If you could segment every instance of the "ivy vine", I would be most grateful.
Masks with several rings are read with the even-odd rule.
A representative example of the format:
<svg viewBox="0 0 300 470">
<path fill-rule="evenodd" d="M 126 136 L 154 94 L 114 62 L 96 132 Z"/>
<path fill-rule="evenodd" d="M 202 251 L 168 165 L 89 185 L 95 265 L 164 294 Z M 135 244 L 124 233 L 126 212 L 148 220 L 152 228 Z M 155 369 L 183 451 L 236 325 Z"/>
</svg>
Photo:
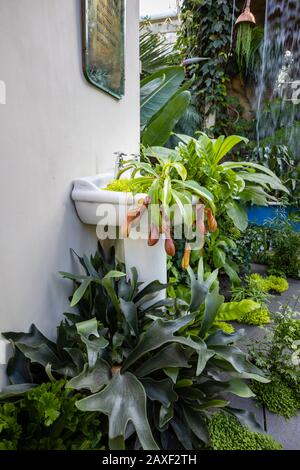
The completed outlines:
<svg viewBox="0 0 300 470">
<path fill-rule="evenodd" d="M 197 97 L 198 111 L 202 119 L 202 128 L 205 128 L 206 119 L 210 114 L 215 113 L 217 126 L 215 132 L 224 132 L 228 118 L 227 111 L 229 100 L 227 89 L 229 78 L 228 66 L 232 44 L 232 25 L 233 3 L 228 0 L 184 0 L 181 15 L 182 25 L 178 34 L 178 48 L 181 52 L 183 59 L 198 57 L 204 57 L 208 59 L 188 67 L 188 75 L 195 76 L 194 91 Z"/>
</svg>

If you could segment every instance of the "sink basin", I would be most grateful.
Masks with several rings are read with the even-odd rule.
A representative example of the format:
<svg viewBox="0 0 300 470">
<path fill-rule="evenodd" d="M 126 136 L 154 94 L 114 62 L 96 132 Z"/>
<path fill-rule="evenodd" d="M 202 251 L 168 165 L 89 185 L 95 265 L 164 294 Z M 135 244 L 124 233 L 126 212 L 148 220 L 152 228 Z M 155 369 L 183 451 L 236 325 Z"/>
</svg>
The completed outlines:
<svg viewBox="0 0 300 470">
<path fill-rule="evenodd" d="M 148 235 L 147 214 L 144 215 L 144 224 L 142 219 L 139 225 L 139 230 L 130 232 L 130 238 L 125 238 L 121 236 L 119 228 L 126 220 L 128 210 L 135 208 L 140 200 L 145 198 L 146 194 L 139 193 L 133 196 L 132 193 L 118 192 L 103 190 L 109 182 L 114 179 L 114 170 L 94 176 L 76 179 L 73 183 L 72 198 L 74 202 L 78 216 L 83 223 L 97 226 L 96 232 L 99 239 L 108 238 L 115 240 L 116 249 L 119 254 L 119 259 L 125 263 L 127 273 L 130 277 L 132 267 L 136 267 L 141 282 L 150 282 L 154 280 L 158 280 L 163 283 L 167 283 L 167 258 L 164 247 L 164 238 L 163 235 L 156 245 L 152 247 L 148 247 Z"/>
</svg>

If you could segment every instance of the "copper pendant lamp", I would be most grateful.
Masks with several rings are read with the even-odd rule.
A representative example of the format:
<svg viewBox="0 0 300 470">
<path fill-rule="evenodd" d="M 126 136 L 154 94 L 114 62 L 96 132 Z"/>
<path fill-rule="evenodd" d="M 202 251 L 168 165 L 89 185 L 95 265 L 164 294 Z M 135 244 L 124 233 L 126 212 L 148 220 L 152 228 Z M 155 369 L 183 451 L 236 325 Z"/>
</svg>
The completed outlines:
<svg viewBox="0 0 300 470">
<path fill-rule="evenodd" d="M 256 24 L 256 20 L 254 15 L 251 11 L 250 8 L 251 4 L 251 0 L 247 0 L 245 8 L 243 12 L 238 18 L 236 22 L 236 25 L 240 23 L 247 23 Z"/>
</svg>

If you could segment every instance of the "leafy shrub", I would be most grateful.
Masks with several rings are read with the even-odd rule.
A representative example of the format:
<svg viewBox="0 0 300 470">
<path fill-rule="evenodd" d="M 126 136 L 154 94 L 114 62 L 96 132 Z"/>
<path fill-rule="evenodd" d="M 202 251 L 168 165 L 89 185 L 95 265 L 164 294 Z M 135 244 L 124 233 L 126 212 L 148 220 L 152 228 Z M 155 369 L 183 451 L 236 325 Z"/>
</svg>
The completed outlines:
<svg viewBox="0 0 300 470">
<path fill-rule="evenodd" d="M 296 394 L 294 390 L 279 377 L 273 377 L 271 382 L 266 384 L 261 384 L 253 383 L 251 386 L 252 391 L 254 392 L 258 401 L 262 404 L 266 406 L 268 410 L 284 417 L 288 419 L 296 415 L 300 407 L 300 401 Z"/>
<path fill-rule="evenodd" d="M 100 438 L 99 432 L 103 430 L 102 416 L 107 414 L 109 443 L 111 449 L 123 448 L 166 449 L 193 449 L 208 443 L 207 414 L 221 407 L 237 416 L 239 420 L 249 426 L 257 426 L 254 416 L 231 408 L 228 394 L 234 394 L 245 398 L 253 395 L 243 377 L 250 374 L 253 380 L 266 381 L 264 374 L 248 360 L 248 356 L 236 347 L 236 342 L 245 335 L 243 331 L 227 334 L 212 325 L 224 298 L 219 295 L 216 270 L 204 278 L 203 260 L 199 264 L 197 277 L 190 267 L 188 273 L 191 279 L 191 301 L 188 306 L 177 299 L 165 299 L 157 302 L 156 294 L 167 287 L 156 280 L 141 288 L 136 270 L 132 268 L 132 277 L 128 280 L 125 273 L 116 270 L 115 257 L 103 258 L 101 252 L 90 258 L 84 256 L 79 258 L 84 275 L 62 273 L 63 277 L 72 280 L 76 286 L 70 305 L 79 307 L 77 313 L 64 313 L 67 319 L 60 324 L 56 343 L 49 340 L 34 326 L 26 333 L 3 333 L 13 343 L 15 354 L 8 363 L 8 375 L 13 385 L 6 387 L 0 395 L 0 400 L 7 400 L 10 395 L 23 392 L 37 383 L 60 377 L 68 378 L 67 390 L 59 383 L 47 384 L 28 393 L 24 399 L 31 416 L 23 421 L 32 423 L 32 428 L 25 429 L 24 436 L 30 437 L 29 444 L 23 438 L 21 446 L 28 448 L 68 447 L 80 442 L 80 447 L 96 448 Z M 76 439 L 76 433 L 69 442 L 62 430 L 84 433 L 84 417 L 74 406 L 86 412 L 87 428 L 91 433 Z M 130 436 L 126 432 L 126 424 L 129 420 L 133 424 Z M 57 428 L 61 429 L 55 441 L 52 432 Z M 85 398 L 68 389 L 84 392 Z M 101 422 L 96 423 L 99 416 L 94 411 L 100 412 Z M 51 394 L 55 386 L 60 389 Z"/>
<path fill-rule="evenodd" d="M 228 302 L 223 304 L 220 308 L 217 316 L 217 320 L 224 321 L 238 321 L 236 322 L 252 325 L 262 326 L 271 322 L 270 313 L 267 307 L 263 306 L 257 302 L 250 299 L 245 299 L 239 302 Z"/>
<path fill-rule="evenodd" d="M 286 279 L 284 278 L 273 275 L 271 275 L 265 278 L 260 275 L 255 273 L 249 276 L 249 287 L 254 287 L 255 286 L 262 291 L 266 293 L 273 291 L 278 293 L 282 293 L 289 289 L 289 285 Z"/>
<path fill-rule="evenodd" d="M 238 321 L 238 322 L 256 326 L 263 326 L 270 323 L 271 320 L 270 315 L 268 308 L 262 306 L 260 308 L 246 312 L 242 315 Z"/>
<path fill-rule="evenodd" d="M 9 403 L 0 404 L 0 450 L 17 450 L 17 444 L 22 432 L 22 428 L 17 419 L 17 409 L 13 404 Z"/>
<path fill-rule="evenodd" d="M 53 383 L 45 383 L 29 391 L 24 398 L 14 403 L 8 403 L 0 404 L 0 450 L 70 450 L 103 449 L 102 434 L 100 430 L 105 430 L 105 426 L 100 422 L 100 413 L 82 413 L 75 406 L 75 402 L 84 396 L 65 389 L 65 381 L 61 380 Z"/>
<path fill-rule="evenodd" d="M 251 431 L 239 423 L 236 418 L 224 413 L 220 412 L 215 414 L 214 414 L 209 423 L 209 432 L 212 446 L 214 450 L 282 450 L 282 446 L 269 435 Z"/>
<path fill-rule="evenodd" d="M 221 329 L 224 333 L 230 334 L 234 333 L 235 329 L 230 323 L 225 322 L 221 321 L 218 321 L 213 324 L 217 329 Z"/>
<path fill-rule="evenodd" d="M 300 319 L 292 318 L 300 314 L 295 312 L 288 306 L 284 306 L 281 311 L 274 315 L 274 324 L 266 333 L 264 339 L 257 344 L 253 346 L 251 352 L 252 360 L 270 376 L 271 382 L 260 387 L 253 384 L 251 388 L 256 395 L 257 400 L 265 405 L 269 410 L 288 418 L 295 415 L 300 407 L 300 373 L 299 369 L 300 361 Z"/>
<path fill-rule="evenodd" d="M 250 276 L 246 276 L 244 280 L 244 285 L 240 286 L 233 287 L 231 290 L 231 297 L 232 301 L 241 301 L 247 299 L 247 300 L 252 299 L 261 304 L 265 304 L 269 299 L 270 296 L 267 291 L 266 286 L 265 280 L 259 275 L 255 274 Z M 256 276 L 260 276 L 258 280 Z"/>
<path fill-rule="evenodd" d="M 125 192 L 140 193 L 144 193 L 148 191 L 151 185 L 152 180 L 146 177 L 145 178 L 141 177 L 142 178 L 124 179 L 120 179 L 114 180 L 109 183 L 105 189 L 106 190 L 117 192 Z"/>
</svg>

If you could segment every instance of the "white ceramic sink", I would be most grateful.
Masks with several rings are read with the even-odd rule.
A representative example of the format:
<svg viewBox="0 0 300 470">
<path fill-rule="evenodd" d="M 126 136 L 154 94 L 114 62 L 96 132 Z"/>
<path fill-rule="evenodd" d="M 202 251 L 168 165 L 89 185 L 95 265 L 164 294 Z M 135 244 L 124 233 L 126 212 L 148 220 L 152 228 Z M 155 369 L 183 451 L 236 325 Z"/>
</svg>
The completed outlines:
<svg viewBox="0 0 300 470">
<path fill-rule="evenodd" d="M 122 260 L 125 262 L 127 274 L 130 275 L 130 271 L 132 267 L 137 267 L 140 282 L 149 282 L 154 280 L 158 280 L 163 283 L 167 283 L 167 259 L 164 247 L 164 241 L 163 236 L 155 246 L 151 247 L 148 246 L 148 228 L 146 223 L 143 225 L 143 218 L 140 225 L 140 233 L 131 233 L 129 238 L 121 238 L 119 227 L 126 221 L 128 209 L 132 209 L 136 207 L 139 201 L 144 198 L 147 194 L 137 194 L 133 196 L 132 193 L 118 192 L 104 190 L 108 183 L 114 179 L 114 170 L 109 172 L 90 177 L 75 179 L 72 196 L 79 218 L 83 223 L 97 226 L 97 234 L 99 239 L 103 238 L 103 233 L 104 227 L 108 227 L 115 228 L 113 235 L 106 238 L 114 238 L 118 253 L 123 253 Z M 147 227 L 147 231 L 143 230 L 143 226 Z"/>
</svg>

